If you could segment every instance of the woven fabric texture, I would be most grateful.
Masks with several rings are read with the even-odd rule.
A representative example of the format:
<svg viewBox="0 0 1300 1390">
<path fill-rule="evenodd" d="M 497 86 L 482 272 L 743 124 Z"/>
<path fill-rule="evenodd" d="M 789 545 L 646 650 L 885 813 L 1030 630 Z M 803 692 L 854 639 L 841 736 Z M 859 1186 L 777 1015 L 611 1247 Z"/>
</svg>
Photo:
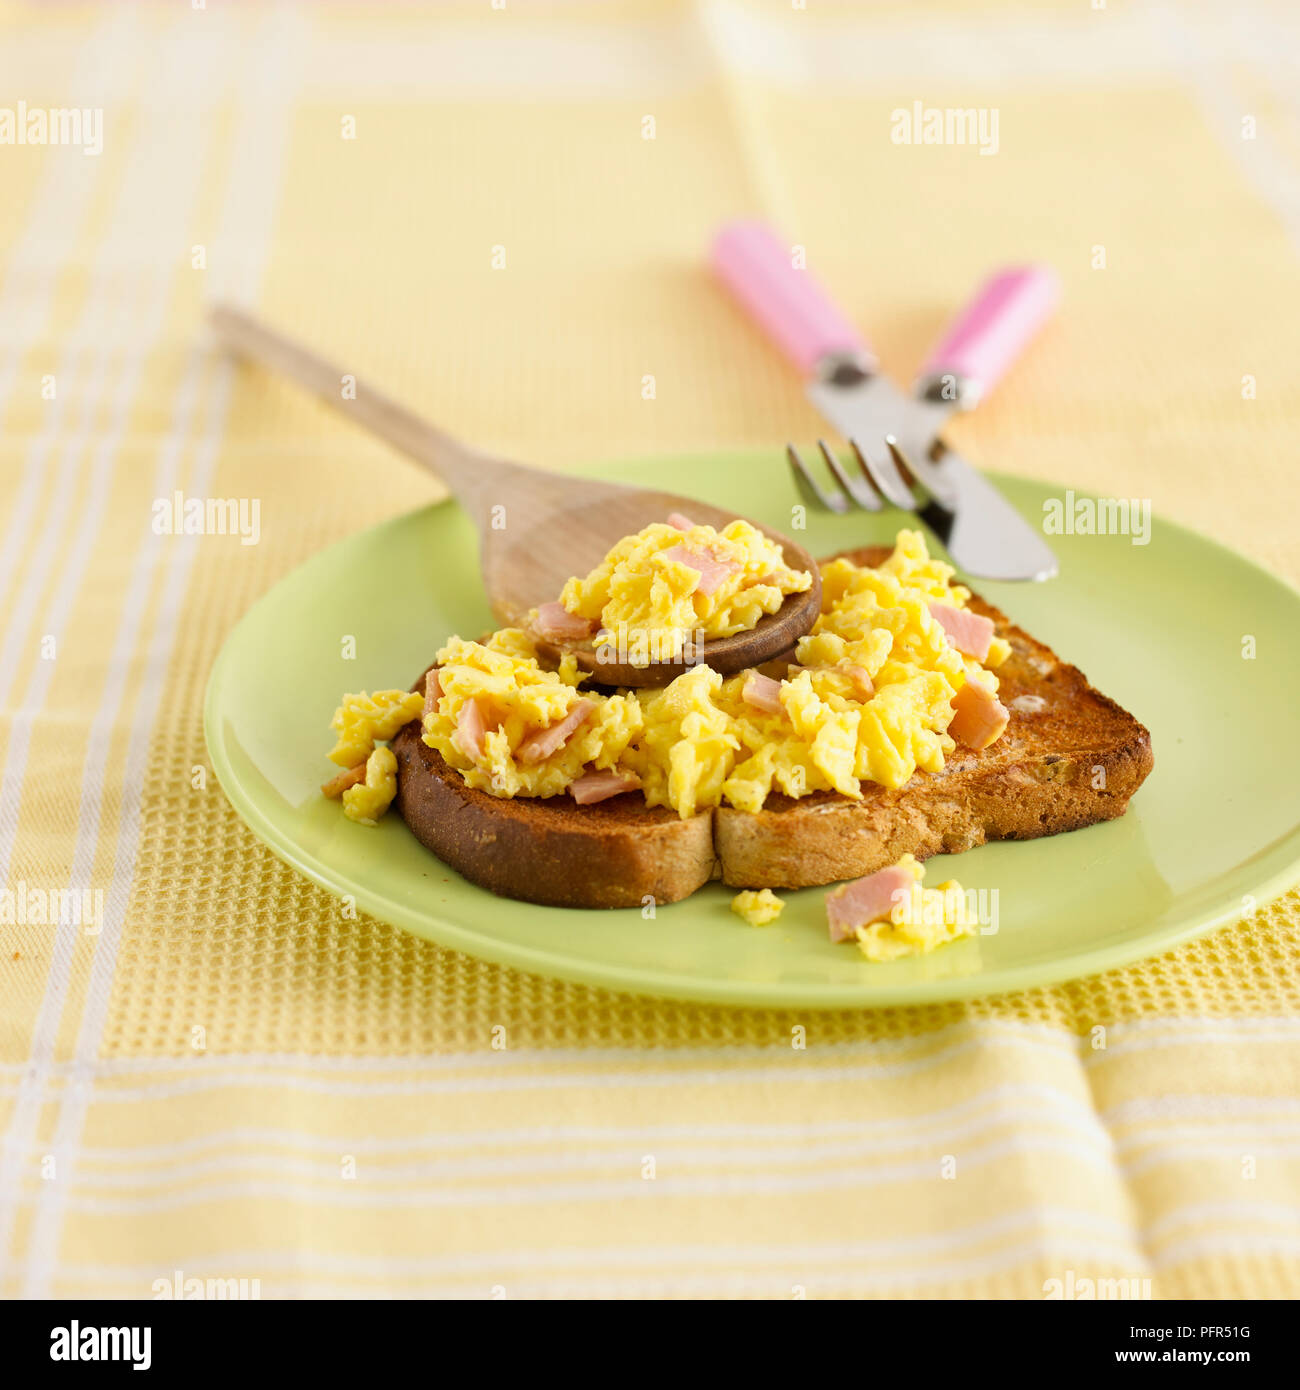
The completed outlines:
<svg viewBox="0 0 1300 1390">
<path fill-rule="evenodd" d="M 1132 1280 L 1139 1297 L 1300 1295 L 1300 892 L 1172 954 L 1057 988 L 945 1007 L 805 1016 L 634 999 L 496 968 L 359 919 L 273 857 L 237 819 L 208 770 L 200 720 L 205 679 L 227 632 L 256 599 L 320 547 L 430 499 L 429 479 L 288 387 L 223 362 L 200 331 L 206 302 L 239 298 L 464 436 L 547 466 L 816 438 L 820 427 L 796 380 L 708 281 L 701 250 L 722 219 L 755 213 L 789 229 L 897 374 L 910 376 L 953 308 L 993 264 L 1039 258 L 1060 268 L 1067 308 L 995 395 L 951 432 L 973 459 L 1105 494 L 1149 493 L 1158 509 L 1300 581 L 1294 441 L 1300 434 L 1300 21 L 1287 3 L 1032 7 L 939 0 L 893 9 L 836 3 L 463 3 L 437 6 L 0 6 L 0 87 L 29 105 L 103 110 L 102 150 L 0 144 L 0 884 L 103 889 L 102 932 L 0 922 L 0 1295 L 151 1295 L 172 1276 L 246 1279 L 273 1296 L 1044 1296 L 1055 1280 Z M 264 499 L 260 544 L 203 536 L 151 544 L 150 505 L 173 492 Z M 890 113 L 914 104 L 996 110 L 999 148 L 898 146 Z"/>
</svg>

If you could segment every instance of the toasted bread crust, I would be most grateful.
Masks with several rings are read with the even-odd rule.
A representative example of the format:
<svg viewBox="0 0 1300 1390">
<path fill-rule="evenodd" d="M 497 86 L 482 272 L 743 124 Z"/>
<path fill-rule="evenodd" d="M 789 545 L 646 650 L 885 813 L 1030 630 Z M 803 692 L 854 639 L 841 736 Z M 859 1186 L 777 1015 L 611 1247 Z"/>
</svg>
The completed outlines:
<svg viewBox="0 0 1300 1390">
<path fill-rule="evenodd" d="M 922 860 L 939 853 L 958 853 L 994 839 L 1028 839 L 1065 832 L 1120 816 L 1154 764 L 1149 733 L 1130 713 L 1091 686 L 1083 673 L 1013 623 L 1000 611 L 973 594 L 969 607 L 993 620 L 997 634 L 1011 643 L 1012 654 L 998 670 L 999 697 L 1011 713 L 1007 731 L 990 748 L 977 752 L 958 747 L 939 775 L 919 772 L 897 792 L 864 782 L 860 801 L 825 792 L 795 801 L 782 796 L 770 797 L 763 811 L 752 815 L 724 806 L 716 810 L 714 836 L 724 882 L 733 886 L 799 888 L 862 876 L 897 862 L 907 852 Z M 885 548 L 846 553 L 856 564 L 876 565 L 890 553 Z"/>
<path fill-rule="evenodd" d="M 544 799 L 501 799 L 471 788 L 440 754 L 423 742 L 419 721 L 412 721 L 398 732 L 391 745 L 398 761 L 398 789 L 395 806 L 419 840 L 462 875 L 494 893 L 544 905 L 596 908 L 641 907 L 648 899 L 665 904 L 687 897 L 709 880 L 715 869 L 711 812 L 683 821 L 669 808 L 648 808 L 638 792 L 579 808 L 567 795 Z"/>
<path fill-rule="evenodd" d="M 1001 698 L 1012 716 L 1005 734 L 986 751 L 956 750 L 940 774 L 918 773 L 899 791 L 864 782 L 861 801 L 823 792 L 796 801 L 777 795 L 756 815 L 723 806 L 683 822 L 668 808 L 647 808 L 638 792 L 580 809 L 567 798 L 505 800 L 474 790 L 421 739 L 418 721 L 407 725 L 392 742 L 399 766 L 397 808 L 421 842 L 464 876 L 498 894 L 549 905 L 591 908 L 639 906 L 649 897 L 662 904 L 685 898 L 719 870 L 724 883 L 741 888 L 795 888 L 821 885 L 874 872 L 910 852 L 919 859 L 963 851 L 993 839 L 1026 839 L 1055 834 L 1118 817 L 1154 765 L 1149 733 L 1133 716 L 1091 686 L 1083 674 L 974 595 L 970 607 L 991 618 L 1013 652 L 998 670 Z M 846 553 L 857 564 L 878 564 L 889 550 L 874 548 Z"/>
</svg>

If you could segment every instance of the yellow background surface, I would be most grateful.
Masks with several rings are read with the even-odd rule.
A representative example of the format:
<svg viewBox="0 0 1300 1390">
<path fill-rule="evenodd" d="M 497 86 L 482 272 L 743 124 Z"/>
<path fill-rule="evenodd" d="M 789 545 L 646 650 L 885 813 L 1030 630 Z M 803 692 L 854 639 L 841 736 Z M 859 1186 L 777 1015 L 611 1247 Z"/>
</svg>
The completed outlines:
<svg viewBox="0 0 1300 1390">
<path fill-rule="evenodd" d="M 1049 261 L 1065 281 L 1064 309 L 990 400 L 950 435 L 976 461 L 1104 494 L 1135 496 L 1300 581 L 1295 442 L 1300 436 L 1300 20 L 1286 4 L 1111 4 L 575 3 L 435 6 L 0 7 L 3 100 L 103 108 L 104 148 L 0 147 L 0 884 L 104 889 L 103 931 L 0 925 L 0 1294 L 150 1295 L 160 1277 L 257 1279 L 261 1295 L 1043 1296 L 1050 1280 L 1125 1279 L 1155 1297 L 1300 1294 L 1300 893 L 1167 957 L 1056 989 L 944 1008 L 802 1017 L 630 999 L 484 965 L 360 920 L 274 859 L 237 820 L 204 765 L 201 692 L 224 635 L 260 594 L 321 546 L 436 495 L 426 475 L 285 386 L 222 361 L 200 330 L 203 305 L 226 296 L 258 310 L 464 437 L 544 465 L 746 445 L 772 449 L 820 431 L 798 381 L 710 282 L 701 258 L 724 218 L 757 214 L 779 225 L 904 379 L 982 276 L 1007 261 Z M 261 543 L 151 536 L 151 503 L 173 491 L 261 499 Z M 892 144 L 891 111 L 914 103 L 996 109 L 999 152 Z"/>
</svg>

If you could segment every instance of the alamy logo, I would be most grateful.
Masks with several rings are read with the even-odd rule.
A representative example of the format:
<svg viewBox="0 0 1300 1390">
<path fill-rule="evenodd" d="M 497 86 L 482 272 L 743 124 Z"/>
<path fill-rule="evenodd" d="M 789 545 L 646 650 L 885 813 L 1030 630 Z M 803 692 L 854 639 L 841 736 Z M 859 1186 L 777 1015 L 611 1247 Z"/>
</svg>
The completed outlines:
<svg viewBox="0 0 1300 1390">
<path fill-rule="evenodd" d="M 260 537 L 260 498 L 209 498 L 187 497 L 178 489 L 170 498 L 156 498 L 152 505 L 152 529 L 156 535 L 239 535 L 241 545 L 256 545 Z"/>
<path fill-rule="evenodd" d="M 680 662 L 687 667 L 702 662 L 705 637 L 703 629 L 655 628 L 637 629 L 629 634 L 627 625 L 621 622 L 614 631 L 603 629 L 604 638 L 595 648 L 596 661 L 603 664 L 617 663 L 643 667 L 659 663 Z"/>
<path fill-rule="evenodd" d="M 910 889 L 897 889 L 891 896 L 892 905 L 890 918 L 894 925 L 941 927 L 950 922 L 978 928 L 981 935 L 997 934 L 999 923 L 999 889 L 962 889 L 958 886 L 927 888 L 916 882 Z"/>
<path fill-rule="evenodd" d="M 981 156 L 996 155 L 999 149 L 999 108 L 944 108 L 928 107 L 918 100 L 909 108 L 895 108 L 891 113 L 891 141 L 896 145 L 977 145 Z"/>
<path fill-rule="evenodd" d="M 1072 1269 L 1066 1269 L 1064 1279 L 1047 1279 L 1043 1285 L 1043 1296 L 1046 1301 L 1059 1300 L 1085 1301 L 1148 1300 L 1152 1298 L 1150 1278 L 1112 1278 L 1106 1279 L 1078 1278 Z"/>
<path fill-rule="evenodd" d="M 214 1278 L 202 1279 L 184 1276 L 182 1271 L 176 1270 L 171 1277 L 161 1277 L 151 1284 L 154 1300 L 171 1301 L 187 1300 L 236 1301 L 261 1300 L 260 1278 Z"/>
<path fill-rule="evenodd" d="M 1151 539 L 1151 499 L 1077 497 L 1072 490 L 1067 490 L 1063 498 L 1051 497 L 1043 501 L 1043 531 L 1049 535 L 1128 535 L 1132 544 L 1145 546 Z"/>
<path fill-rule="evenodd" d="M 131 1361 L 133 1370 L 148 1370 L 151 1365 L 151 1328 L 83 1326 L 74 1319 L 69 1326 L 54 1327 L 51 1332 L 50 1359 L 54 1361 Z"/>
<path fill-rule="evenodd" d="M 0 107 L 0 145 L 59 145 L 80 146 L 84 155 L 97 157 L 103 150 L 103 108 L 28 108 L 26 101 L 19 101 L 15 107 Z"/>
<path fill-rule="evenodd" d="M 0 886 L 0 925 L 64 925 L 85 926 L 89 935 L 99 934 L 104 918 L 104 889 L 86 889 L 80 890 L 45 888 L 30 885 L 20 879 L 14 886 Z"/>
</svg>

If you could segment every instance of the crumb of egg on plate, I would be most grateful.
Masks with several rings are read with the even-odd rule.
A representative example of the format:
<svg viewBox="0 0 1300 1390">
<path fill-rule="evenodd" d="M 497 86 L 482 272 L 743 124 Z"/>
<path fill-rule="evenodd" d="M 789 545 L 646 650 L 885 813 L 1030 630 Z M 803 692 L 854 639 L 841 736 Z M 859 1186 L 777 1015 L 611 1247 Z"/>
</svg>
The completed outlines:
<svg viewBox="0 0 1300 1390">
<path fill-rule="evenodd" d="M 766 888 L 758 891 L 746 890 L 739 893 L 731 900 L 730 910 L 752 926 L 764 926 L 776 921 L 784 907 L 784 901 L 776 896 L 771 890 Z"/>
</svg>

